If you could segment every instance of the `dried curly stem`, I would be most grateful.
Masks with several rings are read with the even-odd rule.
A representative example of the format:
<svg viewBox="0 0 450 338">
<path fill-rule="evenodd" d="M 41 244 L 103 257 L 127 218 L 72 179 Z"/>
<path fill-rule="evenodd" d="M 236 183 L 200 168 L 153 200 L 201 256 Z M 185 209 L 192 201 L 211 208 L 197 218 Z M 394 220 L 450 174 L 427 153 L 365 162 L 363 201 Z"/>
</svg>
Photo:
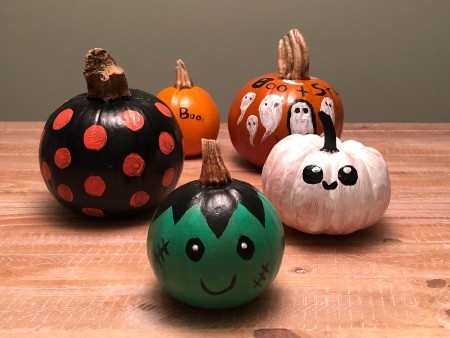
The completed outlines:
<svg viewBox="0 0 450 338">
<path fill-rule="evenodd" d="M 223 161 L 220 150 L 219 144 L 216 140 L 206 139 L 201 139 L 202 145 L 202 166 L 200 178 L 200 183 L 202 188 L 217 187 L 228 185 L 232 180 L 230 174 Z"/>
<path fill-rule="evenodd" d="M 185 64 L 183 60 L 179 59 L 178 61 L 177 59 L 177 65 L 175 69 L 176 73 L 176 80 L 175 87 L 178 89 L 188 88 L 192 88 L 193 87 L 193 83 L 191 79 Z"/>
<path fill-rule="evenodd" d="M 106 102 L 115 99 L 131 96 L 126 77 L 123 69 L 117 65 L 115 61 L 112 57 L 109 52 L 101 48 L 95 48 L 90 50 L 89 50 L 85 57 L 85 66 L 83 74 L 86 80 L 88 93 L 87 96 L 90 98 L 95 98 L 100 99 Z"/>
<path fill-rule="evenodd" d="M 308 48 L 302 35 L 298 29 L 292 29 L 279 41 L 278 48 L 278 74 L 281 78 L 289 80 L 306 80 L 310 78 L 309 73 L 309 65 L 310 61 Z"/>
</svg>

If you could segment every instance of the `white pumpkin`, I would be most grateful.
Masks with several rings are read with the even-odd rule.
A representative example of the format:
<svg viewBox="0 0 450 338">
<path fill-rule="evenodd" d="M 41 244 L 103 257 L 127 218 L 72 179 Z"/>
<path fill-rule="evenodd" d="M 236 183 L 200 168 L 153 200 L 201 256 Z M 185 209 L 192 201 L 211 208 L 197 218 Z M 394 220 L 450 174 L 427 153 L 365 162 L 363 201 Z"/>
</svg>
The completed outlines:
<svg viewBox="0 0 450 338">
<path fill-rule="evenodd" d="M 297 134 L 289 135 L 277 143 L 268 156 L 262 171 L 262 190 L 277 210 L 284 224 L 304 232 L 316 234 L 347 234 L 371 226 L 381 218 L 389 204 L 391 191 L 390 180 L 387 166 L 379 151 L 352 140 L 341 142 L 336 136 L 331 117 L 322 111 L 318 113 L 325 131 L 324 137 L 313 134 L 303 135 Z"/>
</svg>

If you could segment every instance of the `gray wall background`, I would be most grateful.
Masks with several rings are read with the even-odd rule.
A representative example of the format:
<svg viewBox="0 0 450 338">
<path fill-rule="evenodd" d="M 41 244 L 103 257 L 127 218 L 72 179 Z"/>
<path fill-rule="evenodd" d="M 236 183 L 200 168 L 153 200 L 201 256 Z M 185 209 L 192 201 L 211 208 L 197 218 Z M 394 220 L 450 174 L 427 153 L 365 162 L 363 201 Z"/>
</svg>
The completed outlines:
<svg viewBox="0 0 450 338">
<path fill-rule="evenodd" d="M 244 83 L 259 75 L 277 70 L 277 41 L 292 28 L 299 28 L 307 41 L 311 56 L 311 75 L 325 79 L 341 93 L 347 122 L 442 121 L 450 122 L 450 0 L 319 0 L 313 1 L 291 0 L 192 0 L 188 1 L 148 0 L 108 0 L 39 0 L 0 0 L 0 97 L 1 101 L 0 120 L 19 120 L 44 121 L 64 101 L 86 90 L 82 74 L 85 53 L 92 47 L 102 47 L 108 50 L 125 70 L 130 86 L 155 94 L 161 89 L 174 83 L 174 69 L 177 58 L 184 58 L 194 83 L 209 91 L 220 108 L 222 121 L 226 121 L 228 109 L 235 95 Z"/>
</svg>

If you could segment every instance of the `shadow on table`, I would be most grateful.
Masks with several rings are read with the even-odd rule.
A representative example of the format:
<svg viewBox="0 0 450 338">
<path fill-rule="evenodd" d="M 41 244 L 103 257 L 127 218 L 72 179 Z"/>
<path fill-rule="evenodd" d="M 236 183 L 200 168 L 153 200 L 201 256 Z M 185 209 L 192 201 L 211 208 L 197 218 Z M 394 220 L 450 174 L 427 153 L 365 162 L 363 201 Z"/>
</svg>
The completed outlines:
<svg viewBox="0 0 450 338">
<path fill-rule="evenodd" d="M 330 250 L 343 253 L 355 251 L 355 249 L 362 249 L 385 243 L 401 242 L 401 240 L 392 237 L 392 235 L 389 230 L 388 222 L 382 218 L 382 219 L 372 226 L 368 228 L 345 235 L 316 235 L 304 233 L 290 227 L 284 226 L 286 238 L 286 245 L 301 246 L 306 248 L 310 247 L 316 251 L 330 251 Z"/>
<path fill-rule="evenodd" d="M 282 320 L 282 308 L 283 290 L 272 284 L 260 297 L 248 303 L 238 307 L 227 309 L 205 309 L 193 307 L 180 302 L 166 294 L 162 289 L 154 289 L 150 292 L 145 300 L 134 309 L 133 314 L 134 321 L 138 320 L 140 323 L 133 323 L 142 326 L 151 326 L 172 327 L 183 330 L 196 329 L 246 329 L 258 327 L 264 327 L 266 321 L 273 321 L 278 317 Z"/>
</svg>

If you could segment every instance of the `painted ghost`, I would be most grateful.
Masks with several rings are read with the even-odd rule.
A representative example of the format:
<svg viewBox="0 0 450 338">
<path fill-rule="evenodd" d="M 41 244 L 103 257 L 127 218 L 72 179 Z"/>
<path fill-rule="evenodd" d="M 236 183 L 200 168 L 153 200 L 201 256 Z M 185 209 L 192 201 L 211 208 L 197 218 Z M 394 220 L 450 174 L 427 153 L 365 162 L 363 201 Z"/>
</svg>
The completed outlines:
<svg viewBox="0 0 450 338">
<path fill-rule="evenodd" d="M 309 102 L 305 100 L 299 99 L 292 103 L 288 110 L 287 127 L 290 134 L 300 134 L 304 135 L 308 134 L 312 134 L 316 131 L 315 116 L 313 108 Z"/>
<path fill-rule="evenodd" d="M 253 115 L 250 115 L 247 119 L 246 125 L 247 129 L 249 132 L 249 141 L 252 146 L 254 146 L 254 138 L 256 134 L 258 126 L 258 120 L 257 116 Z"/>
<path fill-rule="evenodd" d="M 282 98 L 275 94 L 269 94 L 262 100 L 258 108 L 260 117 L 261 124 L 263 125 L 266 130 L 260 142 L 262 142 L 271 134 L 275 131 L 279 124 L 281 120 L 282 114 Z"/>
<path fill-rule="evenodd" d="M 256 93 L 252 92 L 249 92 L 242 98 L 240 106 L 241 113 L 237 121 L 237 124 L 239 124 L 242 120 L 248 108 L 251 104 L 256 96 Z"/>
<path fill-rule="evenodd" d="M 332 99 L 328 97 L 326 97 L 322 100 L 320 110 L 324 112 L 329 115 L 332 119 L 333 123 L 335 122 L 335 115 L 334 108 L 334 104 Z"/>
</svg>

